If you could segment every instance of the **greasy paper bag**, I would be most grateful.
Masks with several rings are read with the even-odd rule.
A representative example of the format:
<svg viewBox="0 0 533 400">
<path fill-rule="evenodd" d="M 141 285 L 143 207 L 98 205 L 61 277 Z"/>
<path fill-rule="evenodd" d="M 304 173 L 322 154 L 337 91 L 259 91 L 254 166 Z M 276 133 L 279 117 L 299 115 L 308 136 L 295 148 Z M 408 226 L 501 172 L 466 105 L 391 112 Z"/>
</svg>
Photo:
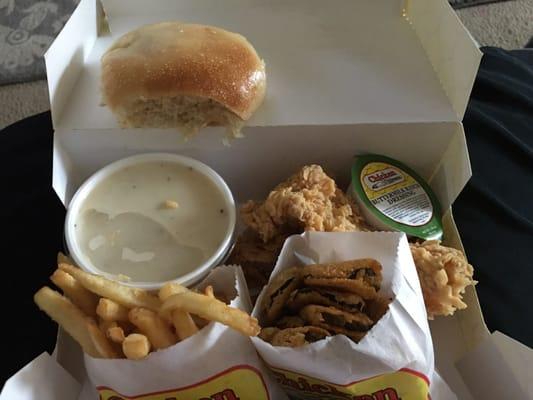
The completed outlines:
<svg viewBox="0 0 533 400">
<path fill-rule="evenodd" d="M 79 400 L 95 399 L 95 389 L 101 400 L 120 400 L 124 399 L 149 400 L 175 399 L 186 400 L 222 400 L 255 399 L 262 400 L 286 398 L 260 360 L 249 338 L 220 323 L 212 322 L 196 334 L 168 348 L 150 354 L 146 359 L 139 361 L 121 359 L 113 360 L 95 359 L 85 354 L 85 364 L 88 376 L 93 389 L 84 388 Z M 197 288 L 202 289 L 208 285 L 212 285 L 216 294 L 232 299 L 231 306 L 250 311 L 249 297 L 240 267 L 228 266 L 215 268 Z"/>
<path fill-rule="evenodd" d="M 290 396 L 299 399 L 418 400 L 427 400 L 430 390 L 433 399 L 454 399 L 455 397 L 434 371 L 434 352 L 426 312 L 416 270 L 405 234 L 388 232 L 361 232 L 339 233 L 309 232 L 302 235 L 290 237 L 285 243 L 272 276 L 289 267 L 303 265 L 363 258 L 374 258 L 383 265 L 383 282 L 379 293 L 393 300 L 388 311 L 365 336 L 360 342 L 356 343 L 341 334 L 297 348 L 275 347 L 257 337 L 251 338 L 258 352 L 274 373 L 278 382 Z M 260 305 L 266 290 L 262 290 L 252 314 L 261 322 Z"/>
</svg>

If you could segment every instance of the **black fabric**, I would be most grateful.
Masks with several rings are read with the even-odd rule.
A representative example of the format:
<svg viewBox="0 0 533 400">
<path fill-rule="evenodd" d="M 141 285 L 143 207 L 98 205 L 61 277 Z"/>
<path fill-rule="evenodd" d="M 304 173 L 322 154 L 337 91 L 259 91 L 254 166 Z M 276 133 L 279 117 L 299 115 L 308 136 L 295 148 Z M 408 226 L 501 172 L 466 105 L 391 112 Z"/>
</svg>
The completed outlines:
<svg viewBox="0 0 533 400">
<path fill-rule="evenodd" d="M 505 51 L 495 48 L 486 48 L 473 90 L 467 112 L 463 121 L 473 172 L 473 176 L 454 205 L 454 214 L 470 262 L 476 267 L 475 277 L 479 282 L 476 287 L 488 329 L 501 331 L 533 348 L 533 323 L 531 307 L 533 303 L 533 246 L 533 50 Z"/>
<path fill-rule="evenodd" d="M 477 288 L 486 321 L 491 330 L 499 330 L 533 347 L 533 323 L 529 307 L 533 302 L 533 265 L 529 251 L 533 248 L 533 95 L 533 61 L 527 52 L 518 53 L 486 48 L 485 53 L 464 122 L 474 176 L 454 205 L 455 217 L 470 260 L 476 267 Z M 4 233 L 0 248 L 3 278 L 0 282 L 2 317 L 3 358 L 1 378 L 2 382 L 36 356 L 46 350 L 51 351 L 55 342 L 56 327 L 33 303 L 32 296 L 37 289 L 49 282 L 48 278 L 55 266 L 56 253 L 62 246 L 62 234 L 65 211 L 51 187 L 52 157 L 52 131 L 49 113 L 44 113 L 19 122 L 0 132 L 0 181 L 3 185 L 0 210 Z"/>
<path fill-rule="evenodd" d="M 21 121 L 0 132 L 0 180 L 2 187 L 0 199 L 0 219 L 3 233 L 0 240 L 0 263 L 1 267 L 0 292 L 2 352 L 0 387 L 6 379 L 42 352 L 53 350 L 57 329 L 55 324 L 43 313 L 39 311 L 33 302 L 33 295 L 40 287 L 49 283 L 48 277 L 55 268 L 57 251 L 61 248 L 63 223 L 65 215 L 64 208 L 51 187 L 52 169 L 52 131 L 50 114 L 46 112 Z"/>
</svg>

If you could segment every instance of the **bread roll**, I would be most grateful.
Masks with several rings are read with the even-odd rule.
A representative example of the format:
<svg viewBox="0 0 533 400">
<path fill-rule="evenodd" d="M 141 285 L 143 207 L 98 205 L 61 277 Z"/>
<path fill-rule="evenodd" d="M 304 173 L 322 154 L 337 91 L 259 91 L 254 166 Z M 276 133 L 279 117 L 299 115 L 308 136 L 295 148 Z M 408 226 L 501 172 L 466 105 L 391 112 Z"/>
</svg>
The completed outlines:
<svg viewBox="0 0 533 400">
<path fill-rule="evenodd" d="M 264 64 L 252 46 L 243 36 L 215 27 L 175 22 L 165 22 L 145 26 L 130 32 L 118 39 L 102 57 L 102 84 L 103 100 L 116 116 L 122 127 L 180 128 L 187 136 L 208 125 L 221 125 L 226 127 L 230 136 L 237 137 L 241 128 L 259 106 L 264 98 L 266 83 Z"/>
</svg>

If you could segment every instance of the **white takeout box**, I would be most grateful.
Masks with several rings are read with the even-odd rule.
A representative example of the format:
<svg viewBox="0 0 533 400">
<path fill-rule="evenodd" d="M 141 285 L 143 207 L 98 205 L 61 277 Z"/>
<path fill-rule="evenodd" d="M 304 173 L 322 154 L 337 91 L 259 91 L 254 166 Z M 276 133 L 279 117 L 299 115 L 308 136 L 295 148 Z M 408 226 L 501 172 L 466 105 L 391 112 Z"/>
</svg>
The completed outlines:
<svg viewBox="0 0 533 400">
<path fill-rule="evenodd" d="M 325 166 L 343 188 L 347 187 L 352 156 L 359 153 L 375 152 L 395 158 L 407 164 L 428 180 L 447 212 L 444 219 L 446 244 L 458 248 L 462 246 L 451 212 L 451 205 L 472 174 L 461 122 L 481 56 L 480 51 L 445 0 L 156 0 L 104 0 L 105 18 L 98 0 L 81 0 L 76 10 L 46 54 L 46 62 L 54 130 L 53 187 L 66 206 L 82 180 L 106 164 L 132 154 L 154 151 L 175 152 L 196 158 L 214 168 L 227 182 L 238 201 L 261 197 L 304 164 L 317 163 Z M 268 86 L 265 102 L 244 130 L 246 138 L 233 141 L 231 147 L 222 146 L 222 129 L 208 128 L 186 143 L 178 132 L 171 130 L 139 129 L 120 130 L 108 109 L 99 105 L 99 59 L 111 42 L 121 34 L 142 24 L 165 20 L 177 20 L 216 25 L 242 34 L 250 40 L 266 63 Z M 527 366 L 533 364 L 533 351 L 500 333 L 490 334 L 484 322 L 474 288 L 468 288 L 465 298 L 469 308 L 447 318 L 439 318 L 431 323 L 438 369 L 460 399 L 499 398 L 525 399 L 533 390 Z M 60 333 L 54 356 L 42 355 L 7 382 L 2 398 L 33 399 L 40 398 L 71 399 L 80 388 L 67 374 L 83 381 L 82 359 L 77 347 Z M 38 390 L 27 389 L 33 385 L 40 385 Z"/>
</svg>

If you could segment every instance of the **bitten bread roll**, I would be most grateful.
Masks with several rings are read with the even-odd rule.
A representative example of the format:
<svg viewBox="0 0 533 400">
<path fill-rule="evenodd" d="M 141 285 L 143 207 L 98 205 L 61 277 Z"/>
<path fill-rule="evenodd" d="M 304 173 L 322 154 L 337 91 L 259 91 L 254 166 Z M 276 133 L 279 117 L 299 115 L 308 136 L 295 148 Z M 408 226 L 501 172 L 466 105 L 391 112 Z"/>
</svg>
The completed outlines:
<svg viewBox="0 0 533 400">
<path fill-rule="evenodd" d="M 144 26 L 124 35 L 113 44 L 102 57 L 102 85 L 103 101 L 113 111 L 122 127 L 180 128 L 187 136 L 208 125 L 224 125 L 232 137 L 239 136 L 241 128 L 263 101 L 266 85 L 266 80 L 264 64 L 253 47 L 243 36 L 215 27 L 175 22 L 166 22 Z"/>
</svg>

